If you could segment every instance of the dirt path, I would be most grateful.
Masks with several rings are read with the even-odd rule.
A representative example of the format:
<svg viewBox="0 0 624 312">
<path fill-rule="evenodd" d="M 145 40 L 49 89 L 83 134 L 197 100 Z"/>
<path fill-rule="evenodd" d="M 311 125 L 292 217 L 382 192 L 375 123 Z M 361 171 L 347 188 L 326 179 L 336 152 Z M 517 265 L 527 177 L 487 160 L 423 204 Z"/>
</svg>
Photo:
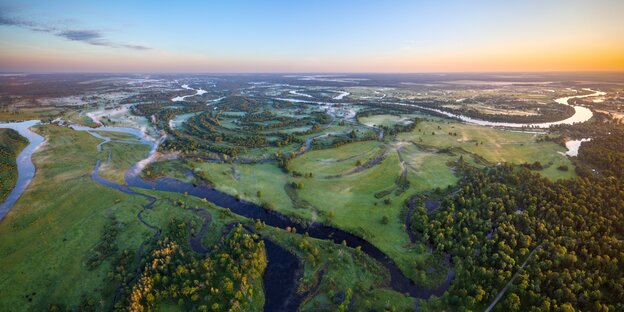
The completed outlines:
<svg viewBox="0 0 624 312">
<path fill-rule="evenodd" d="M 507 283 L 505 286 L 499 293 L 494 300 L 488 307 L 485 311 L 486 312 L 490 312 L 495 306 L 502 298 L 513 283 L 517 277 L 522 271 L 526 265 L 528 261 L 533 255 L 541 246 L 541 244 L 534 248 L 531 252 L 527 257 L 518 270 Z"/>
</svg>

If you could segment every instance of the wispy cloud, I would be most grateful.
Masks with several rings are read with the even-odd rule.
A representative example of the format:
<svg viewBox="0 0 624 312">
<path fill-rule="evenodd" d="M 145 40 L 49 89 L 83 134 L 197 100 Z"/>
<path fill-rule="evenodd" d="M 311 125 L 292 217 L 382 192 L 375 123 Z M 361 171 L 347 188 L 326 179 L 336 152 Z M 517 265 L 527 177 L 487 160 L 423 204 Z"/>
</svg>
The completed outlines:
<svg viewBox="0 0 624 312">
<path fill-rule="evenodd" d="M 41 24 L 28 20 L 12 17 L 4 16 L 0 14 L 0 26 L 10 26 L 23 28 L 33 31 L 50 33 L 56 36 L 69 40 L 83 42 L 91 45 L 118 48 L 124 48 L 136 50 L 147 50 L 151 49 L 150 47 L 139 45 L 123 43 L 118 43 L 107 40 L 102 32 L 97 30 L 81 29 L 62 29 L 54 26 Z"/>
</svg>

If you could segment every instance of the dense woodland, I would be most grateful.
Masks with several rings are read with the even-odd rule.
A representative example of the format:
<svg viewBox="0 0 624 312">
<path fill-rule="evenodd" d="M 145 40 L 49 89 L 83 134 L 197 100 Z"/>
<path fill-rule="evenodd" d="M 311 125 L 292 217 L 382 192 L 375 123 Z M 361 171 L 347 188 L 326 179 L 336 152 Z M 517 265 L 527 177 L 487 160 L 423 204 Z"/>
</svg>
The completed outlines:
<svg viewBox="0 0 624 312">
<path fill-rule="evenodd" d="M 505 165 L 479 170 L 460 164 L 465 176 L 456 194 L 444 200 L 440 208 L 428 214 L 423 206 L 416 210 L 411 221 L 411 228 L 423 242 L 430 244 L 436 252 L 450 254 L 457 273 L 456 279 L 441 301 L 428 303 L 432 306 L 449 306 L 455 309 L 482 309 L 489 305 L 526 260 L 526 264 L 496 308 L 500 310 L 569 311 L 576 309 L 587 311 L 624 311 L 624 246 L 622 242 L 624 230 L 624 181 L 622 177 L 624 150 L 620 134 L 596 137 L 591 143 L 582 145 L 578 163 L 580 178 L 553 183 L 526 169 Z"/>
<path fill-rule="evenodd" d="M 211 250 L 207 255 L 198 254 L 190 250 L 187 241 L 189 230 L 186 222 L 173 219 L 170 224 L 168 234 L 158 241 L 146 260 L 138 280 L 132 285 L 131 290 L 126 299 L 119 302 L 115 308 L 122 311 L 151 311 L 168 304 L 179 305 L 182 310 L 212 311 L 259 311 L 264 303 L 262 288 L 262 276 L 267 264 L 264 243 L 240 225 L 234 226 Z"/>
<path fill-rule="evenodd" d="M 28 140 L 20 135 L 18 132 L 12 129 L 0 129 L 0 202 L 2 202 L 9 194 L 15 185 L 18 177 L 18 173 L 16 163 L 16 159 L 20 151 L 28 144 Z"/>
</svg>

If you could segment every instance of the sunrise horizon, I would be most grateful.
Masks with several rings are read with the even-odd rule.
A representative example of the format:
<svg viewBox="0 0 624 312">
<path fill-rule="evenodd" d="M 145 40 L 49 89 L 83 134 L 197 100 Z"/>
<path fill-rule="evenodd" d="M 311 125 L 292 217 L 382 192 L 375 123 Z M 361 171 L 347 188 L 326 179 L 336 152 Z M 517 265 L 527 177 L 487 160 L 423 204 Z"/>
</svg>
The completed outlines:
<svg viewBox="0 0 624 312">
<path fill-rule="evenodd" d="M 624 72 L 624 31 L 617 13 L 624 11 L 624 4 L 617 1 L 603 1 L 601 6 L 582 1 L 531 1 L 520 3 L 498 3 L 489 1 L 432 3 L 397 2 L 390 6 L 378 3 L 340 2 L 321 1 L 313 4 L 273 1 L 261 4 L 248 1 L 210 4 L 190 1 L 176 5 L 164 2 L 127 4 L 122 2 L 92 3 L 65 1 L 50 3 L 2 1 L 0 5 L 0 36 L 4 43 L 0 50 L 0 72 L 86 72 L 153 73 L 398 73 L 493 72 Z"/>
</svg>

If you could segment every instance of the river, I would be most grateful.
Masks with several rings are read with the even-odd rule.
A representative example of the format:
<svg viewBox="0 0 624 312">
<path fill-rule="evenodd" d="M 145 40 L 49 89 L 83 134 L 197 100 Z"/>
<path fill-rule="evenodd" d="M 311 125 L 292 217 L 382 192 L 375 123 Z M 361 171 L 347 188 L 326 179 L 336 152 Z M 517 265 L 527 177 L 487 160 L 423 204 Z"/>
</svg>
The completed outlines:
<svg viewBox="0 0 624 312">
<path fill-rule="evenodd" d="M 30 183 L 35 173 L 36 169 L 31 159 L 32 155 L 44 141 L 43 137 L 33 132 L 29 128 L 39 123 L 38 119 L 28 121 L 9 123 L 0 123 L 0 128 L 8 128 L 16 130 L 20 135 L 28 139 L 29 143 L 19 154 L 16 160 L 18 171 L 18 178 L 15 186 L 2 203 L 0 203 L 0 220 L 2 220 Z"/>
<path fill-rule="evenodd" d="M 569 100 L 576 98 L 584 98 L 589 97 L 602 96 L 606 94 L 605 92 L 592 90 L 587 88 L 582 90 L 594 92 L 589 94 L 572 96 L 559 98 L 554 100 L 556 102 L 563 105 L 568 105 L 573 107 L 575 112 L 573 116 L 563 120 L 553 122 L 528 124 L 524 123 L 496 122 L 473 118 L 466 116 L 452 113 L 442 110 L 422 106 L 414 104 L 398 103 L 391 103 L 391 104 L 414 107 L 439 113 L 449 117 L 456 118 L 468 123 L 479 124 L 477 125 L 496 127 L 519 128 L 548 128 L 554 125 L 580 123 L 585 122 L 592 118 L 593 114 L 591 110 L 582 106 L 573 106 L 569 104 Z"/>
<path fill-rule="evenodd" d="M 181 86 L 184 89 L 195 91 L 197 92 L 194 94 L 182 96 L 178 96 L 171 99 L 174 102 L 184 101 L 187 97 L 202 95 L 206 93 L 207 93 L 207 91 L 200 88 L 198 89 L 194 89 L 185 84 Z"/>
</svg>

